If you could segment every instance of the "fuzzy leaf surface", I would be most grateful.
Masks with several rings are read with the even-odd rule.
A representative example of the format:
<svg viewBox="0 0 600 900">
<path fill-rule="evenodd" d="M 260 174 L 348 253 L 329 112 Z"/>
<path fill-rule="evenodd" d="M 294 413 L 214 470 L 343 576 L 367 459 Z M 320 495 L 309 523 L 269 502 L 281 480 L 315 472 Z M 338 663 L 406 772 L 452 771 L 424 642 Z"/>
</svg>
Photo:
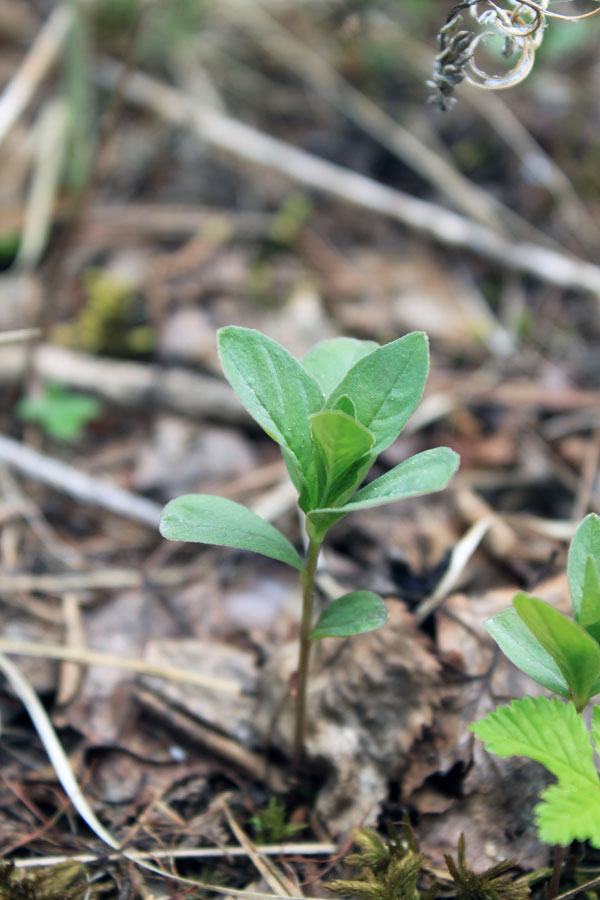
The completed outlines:
<svg viewBox="0 0 600 900">
<path fill-rule="evenodd" d="M 388 619 L 388 611 L 384 602 L 378 595 L 366 590 L 359 590 L 342 596 L 328 604 L 321 614 L 310 636 L 311 640 L 327 637 L 347 637 L 372 631 L 382 627 Z"/>
<path fill-rule="evenodd" d="M 600 572 L 600 517 L 592 512 L 585 517 L 579 526 L 571 543 L 568 556 L 567 573 L 575 620 L 579 622 L 582 615 L 582 609 L 585 585 L 587 560 L 590 555 L 595 563 L 596 570 Z M 586 612 L 588 619 L 591 614 L 589 608 Z M 596 609 L 600 604 L 600 597 L 596 602 Z M 600 619 L 599 613 L 593 621 Z M 586 606 L 590 605 L 589 597 Z"/>
<path fill-rule="evenodd" d="M 522 621 L 556 662 L 569 687 L 573 701 L 580 711 L 589 699 L 591 690 L 600 673 L 600 648 L 594 639 L 582 628 L 546 602 L 519 592 L 514 599 L 514 606 Z"/>
<path fill-rule="evenodd" d="M 344 394 L 352 398 L 356 409 L 357 420 L 376 437 L 372 453 L 377 454 L 387 447 L 394 441 L 421 399 L 429 367 L 428 340 L 423 332 L 414 332 L 376 349 L 362 358 L 352 366 L 327 399 L 326 408 L 335 408 L 338 398 Z"/>
<path fill-rule="evenodd" d="M 357 488 L 357 478 L 364 477 L 364 465 L 359 466 L 358 471 L 355 464 L 362 460 L 371 449 L 374 442 L 372 434 L 355 420 L 340 410 L 326 410 L 313 415 L 310 420 L 312 436 L 316 451 L 316 460 L 318 487 L 317 504 L 326 505 L 341 502 Z"/>
<path fill-rule="evenodd" d="M 487 630 L 510 661 L 528 676 L 551 691 L 567 699 L 570 697 L 569 687 L 558 665 L 520 618 L 515 609 L 511 608 L 495 615 L 484 623 Z"/>
<path fill-rule="evenodd" d="M 425 451 L 407 459 L 373 482 L 358 491 L 340 508 L 325 508 L 311 511 L 308 515 L 308 527 L 316 535 L 321 535 L 344 515 L 351 512 L 441 490 L 446 486 L 457 470 L 460 460 L 457 454 L 449 448 L 442 447 Z"/>
<path fill-rule="evenodd" d="M 338 398 L 333 409 L 342 411 L 354 419 L 356 419 L 356 410 L 353 401 L 346 393 Z"/>
<path fill-rule="evenodd" d="M 250 414 L 267 433 L 281 446 L 294 484 L 300 490 L 309 465 L 312 451 L 309 416 L 323 408 L 324 396 L 315 378 L 279 343 L 254 330 L 235 326 L 228 326 L 218 331 L 218 350 L 224 372 L 233 389 Z"/>
<path fill-rule="evenodd" d="M 378 344 L 373 341 L 363 341 L 348 337 L 339 337 L 333 339 L 320 342 L 308 351 L 302 359 L 302 364 L 316 379 L 326 397 L 330 395 L 352 366 L 360 359 L 378 348 Z"/>
<path fill-rule="evenodd" d="M 304 571 L 304 565 L 294 547 L 279 530 L 244 506 L 222 497 L 204 494 L 189 494 L 173 499 L 163 510 L 160 526 L 161 535 L 169 540 L 205 543 L 253 551 L 285 563 L 299 570 Z"/>
<path fill-rule="evenodd" d="M 586 560 L 584 584 L 578 623 L 583 627 L 598 641 L 600 637 L 600 578 L 596 562 L 592 556 L 589 554 Z"/>
</svg>

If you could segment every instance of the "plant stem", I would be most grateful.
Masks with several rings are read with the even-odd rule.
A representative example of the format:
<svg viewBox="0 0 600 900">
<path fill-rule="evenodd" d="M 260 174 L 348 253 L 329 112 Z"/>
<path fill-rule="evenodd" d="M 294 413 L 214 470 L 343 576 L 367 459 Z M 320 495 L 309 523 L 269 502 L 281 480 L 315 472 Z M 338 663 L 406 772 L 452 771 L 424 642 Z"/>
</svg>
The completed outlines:
<svg viewBox="0 0 600 900">
<path fill-rule="evenodd" d="M 309 637 L 312 625 L 315 574 L 322 542 L 317 542 L 311 538 L 308 547 L 305 572 L 302 577 L 303 590 L 302 599 L 302 612 L 299 645 L 295 713 L 295 727 L 293 751 L 293 759 L 294 767 L 298 769 L 303 759 L 306 725 L 306 708 L 308 673 L 311 644 Z"/>
<path fill-rule="evenodd" d="M 564 847 L 557 845 L 554 848 L 552 871 L 550 880 L 546 886 L 545 893 L 546 900 L 552 900 L 557 897 L 559 893 L 561 873 L 564 856 Z"/>
</svg>

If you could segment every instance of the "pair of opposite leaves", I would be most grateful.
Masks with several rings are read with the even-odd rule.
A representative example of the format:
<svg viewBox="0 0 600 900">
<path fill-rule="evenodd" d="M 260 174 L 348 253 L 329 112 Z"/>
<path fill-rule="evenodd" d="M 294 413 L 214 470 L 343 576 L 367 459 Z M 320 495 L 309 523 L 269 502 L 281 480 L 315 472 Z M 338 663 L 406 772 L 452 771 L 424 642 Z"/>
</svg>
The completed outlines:
<svg viewBox="0 0 600 900">
<path fill-rule="evenodd" d="M 306 514 L 307 535 L 319 545 L 328 529 L 347 513 L 443 489 L 454 474 L 459 463 L 458 455 L 448 448 L 436 448 L 411 457 L 362 489 L 358 488 L 379 453 L 394 441 L 421 399 L 429 367 L 427 335 L 416 332 L 385 345 L 339 337 L 316 345 L 300 362 L 275 341 L 254 330 L 229 325 L 218 332 L 219 355 L 226 376 L 248 412 L 279 445 L 292 480 L 299 494 L 299 506 Z M 176 498 L 164 509 L 160 532 L 169 539 L 217 544 L 258 552 L 284 562 L 304 573 L 304 562 L 283 533 L 242 505 L 213 495 L 194 494 Z M 323 611 L 329 634 L 346 635 L 379 627 L 388 615 L 378 596 L 362 590 L 337 599 Z M 336 631 L 336 615 L 341 621 Z"/>
<path fill-rule="evenodd" d="M 486 627 L 507 657 L 528 676 L 556 694 L 573 701 L 578 711 L 582 710 L 590 699 L 600 691 L 600 517 L 591 513 L 582 521 L 571 543 L 568 558 L 567 574 L 574 616 L 572 620 L 542 600 L 523 593 L 515 595 L 513 608 L 499 613 L 487 621 Z"/>
</svg>

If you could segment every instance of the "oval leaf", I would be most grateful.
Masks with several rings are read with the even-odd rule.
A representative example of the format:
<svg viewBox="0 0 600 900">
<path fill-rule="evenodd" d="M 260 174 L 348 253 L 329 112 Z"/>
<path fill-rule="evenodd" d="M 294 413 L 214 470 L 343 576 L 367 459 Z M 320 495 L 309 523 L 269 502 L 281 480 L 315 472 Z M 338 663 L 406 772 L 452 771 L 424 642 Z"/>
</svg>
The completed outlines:
<svg viewBox="0 0 600 900">
<path fill-rule="evenodd" d="M 281 561 L 299 570 L 304 571 L 304 564 L 293 546 L 278 529 L 242 505 L 218 496 L 202 494 L 182 495 L 168 503 L 161 515 L 160 532 L 168 540 L 205 543 L 250 550 Z"/>
<path fill-rule="evenodd" d="M 511 608 L 495 615 L 484 623 L 487 630 L 510 661 L 532 679 L 549 690 L 569 700 L 570 694 L 568 685 L 557 664 L 531 632 L 520 618 L 515 609 Z"/>
<path fill-rule="evenodd" d="M 363 341 L 347 337 L 339 337 L 333 339 L 320 342 L 308 352 L 302 359 L 302 364 L 317 380 L 325 396 L 330 394 L 354 364 L 360 359 L 379 347 L 375 341 Z"/>
<path fill-rule="evenodd" d="M 514 606 L 519 616 L 526 626 L 556 662 L 568 685 L 574 702 L 578 710 L 582 709 L 590 698 L 590 691 L 600 673 L 600 649 L 597 643 L 583 628 L 541 599 L 518 593 L 514 599 Z"/>
<path fill-rule="evenodd" d="M 589 580 L 588 560 L 590 556 L 597 573 L 600 569 L 600 517 L 592 513 L 585 517 L 578 528 L 570 546 L 568 557 L 567 572 L 569 585 L 575 620 L 581 624 L 586 625 L 600 620 L 600 599 Z M 588 590 L 586 590 L 586 580 L 588 580 Z"/>
<path fill-rule="evenodd" d="M 218 350 L 224 372 L 232 387 L 250 414 L 258 423 L 284 450 L 284 457 L 294 483 L 299 491 L 302 485 L 302 478 L 308 470 L 312 449 L 309 416 L 323 408 L 324 396 L 315 378 L 280 344 L 255 330 L 229 325 L 218 332 Z"/>
<path fill-rule="evenodd" d="M 449 448 L 442 447 L 428 450 L 411 457 L 355 493 L 344 505 L 338 508 L 325 508 L 313 511 L 308 514 L 308 524 L 314 536 L 324 535 L 328 528 L 349 512 L 381 505 L 403 499 L 434 492 L 443 489 L 448 483 L 457 470 L 460 460 L 459 455 Z"/>
<path fill-rule="evenodd" d="M 374 439 L 371 433 L 354 419 L 339 410 L 326 410 L 311 416 L 311 431 L 316 451 L 316 461 L 318 485 L 318 495 L 315 506 L 335 505 L 348 497 L 356 488 L 365 475 L 365 465 L 360 465 L 360 471 L 356 472 L 355 464 L 363 459 L 373 446 Z"/>
<path fill-rule="evenodd" d="M 357 420 L 375 436 L 374 455 L 379 453 L 393 442 L 420 401 L 428 373 L 429 361 L 427 336 L 421 332 L 413 332 L 395 341 L 380 347 L 365 356 L 353 365 L 342 380 L 335 388 L 327 400 L 326 407 L 330 409 L 335 407 L 340 396 L 346 394 L 352 398 L 356 409 Z"/>
<path fill-rule="evenodd" d="M 331 602 L 322 612 L 310 636 L 310 640 L 328 637 L 337 637 L 342 638 L 364 633 L 375 630 L 383 626 L 388 618 L 388 610 L 382 599 L 377 595 L 367 590 L 359 590 L 345 595 Z"/>
</svg>

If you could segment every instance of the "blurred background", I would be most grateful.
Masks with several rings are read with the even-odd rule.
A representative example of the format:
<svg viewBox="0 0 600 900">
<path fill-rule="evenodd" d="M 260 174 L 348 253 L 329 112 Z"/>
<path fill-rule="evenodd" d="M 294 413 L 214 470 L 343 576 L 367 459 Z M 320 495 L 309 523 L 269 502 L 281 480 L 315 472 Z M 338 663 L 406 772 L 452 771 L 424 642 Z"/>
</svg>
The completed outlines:
<svg viewBox="0 0 600 900">
<path fill-rule="evenodd" d="M 433 360 L 425 400 L 399 441 L 383 455 L 377 474 L 415 452 L 445 443 L 460 452 L 463 466 L 450 492 L 339 524 L 326 562 L 335 577 L 396 596 L 412 611 L 436 608 L 435 590 L 453 551 L 468 534 L 443 595 L 460 590 L 455 608 L 479 629 L 483 612 L 467 613 L 465 604 L 483 596 L 486 615 L 506 605 L 514 589 L 531 587 L 564 571 L 567 543 L 585 512 L 600 509 L 600 127 L 600 17 L 576 23 L 550 19 L 528 79 L 506 92 L 458 84 L 456 105 L 443 113 L 426 101 L 439 32 L 455 7 L 449 0 L 0 0 L 0 521 L 0 597 L 5 639 L 75 643 L 132 656 L 165 637 L 217 638 L 248 649 L 295 634 L 298 596 L 291 581 L 270 563 L 249 568 L 239 554 L 165 546 L 156 530 L 162 504 L 182 492 L 211 491 L 254 506 L 298 540 L 298 527 L 277 448 L 253 426 L 222 378 L 214 341 L 217 328 L 232 323 L 260 329 L 299 356 L 318 341 L 341 333 L 386 343 L 414 329 L 427 331 Z M 73 679 L 68 666 L 23 656 L 23 666 L 39 692 L 61 711 L 54 720 L 80 732 L 89 744 L 141 749 L 140 722 L 126 719 L 122 680 Z M 124 803 L 139 772 L 101 766 L 100 799 Z M 461 667 L 460 637 L 429 621 L 429 638 Z M 561 13 L 587 12 L 594 3 L 566 0 L 550 7 Z M 482 825 L 475 849 L 483 862 L 494 860 Z M 171 739 L 155 729 L 142 746 L 168 747 Z M 489 66 L 502 72 L 502 46 L 490 46 Z M 416 787 L 441 765 L 438 757 L 412 781 Z M 428 840 L 442 851 L 451 847 L 447 830 Z M 552 582 L 559 602 L 567 603 L 563 582 Z M 421 814 L 438 809 L 427 794 Z"/>
</svg>

